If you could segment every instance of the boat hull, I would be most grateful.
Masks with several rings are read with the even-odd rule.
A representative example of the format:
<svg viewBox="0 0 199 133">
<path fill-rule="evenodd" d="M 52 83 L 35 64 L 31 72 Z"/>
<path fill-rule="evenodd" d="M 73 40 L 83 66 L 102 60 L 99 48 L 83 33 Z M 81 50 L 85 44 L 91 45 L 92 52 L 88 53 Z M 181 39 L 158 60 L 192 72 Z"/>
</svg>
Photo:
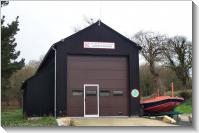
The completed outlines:
<svg viewBox="0 0 199 133">
<path fill-rule="evenodd" d="M 175 107 L 180 104 L 180 103 L 184 101 L 184 99 L 180 98 L 171 98 L 161 99 L 157 100 L 157 98 L 154 98 L 154 100 L 150 100 L 149 102 L 143 102 L 141 105 L 143 106 L 144 112 L 151 113 L 157 113 L 168 112 L 173 111 L 174 107 Z"/>
</svg>

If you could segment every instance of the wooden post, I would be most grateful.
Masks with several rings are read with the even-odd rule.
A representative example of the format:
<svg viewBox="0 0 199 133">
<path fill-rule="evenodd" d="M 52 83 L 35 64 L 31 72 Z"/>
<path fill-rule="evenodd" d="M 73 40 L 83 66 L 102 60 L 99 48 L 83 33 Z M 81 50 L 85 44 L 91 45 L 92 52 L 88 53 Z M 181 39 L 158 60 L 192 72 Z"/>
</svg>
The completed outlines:
<svg viewBox="0 0 199 133">
<path fill-rule="evenodd" d="M 157 97 L 159 97 L 159 89 L 157 89 Z"/>
<path fill-rule="evenodd" d="M 174 97 L 174 84 L 172 80 L 172 97 Z"/>
</svg>

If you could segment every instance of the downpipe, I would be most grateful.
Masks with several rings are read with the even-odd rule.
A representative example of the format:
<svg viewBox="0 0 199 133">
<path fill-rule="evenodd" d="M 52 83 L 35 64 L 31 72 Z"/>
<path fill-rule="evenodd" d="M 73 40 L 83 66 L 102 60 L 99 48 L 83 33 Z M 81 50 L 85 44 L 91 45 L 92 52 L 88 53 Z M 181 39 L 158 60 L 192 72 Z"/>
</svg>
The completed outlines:
<svg viewBox="0 0 199 133">
<path fill-rule="evenodd" d="M 54 76 L 54 117 L 56 118 L 57 117 L 56 112 L 56 50 L 53 46 L 52 49 L 54 50 L 55 54 L 55 62 L 54 73 L 55 71 Z"/>
</svg>

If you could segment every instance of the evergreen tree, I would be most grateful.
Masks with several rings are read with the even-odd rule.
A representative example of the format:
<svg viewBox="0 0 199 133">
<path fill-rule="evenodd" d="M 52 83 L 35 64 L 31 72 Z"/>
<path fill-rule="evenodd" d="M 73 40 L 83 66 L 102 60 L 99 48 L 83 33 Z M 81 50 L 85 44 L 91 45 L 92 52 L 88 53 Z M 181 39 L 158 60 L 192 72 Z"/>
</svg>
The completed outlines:
<svg viewBox="0 0 199 133">
<path fill-rule="evenodd" d="M 11 24 L 4 25 L 5 20 L 5 16 L 3 16 L 1 20 L 1 75 L 3 76 L 1 76 L 2 100 L 8 100 L 7 92 L 9 90 L 10 86 L 9 79 L 14 72 L 20 69 L 24 66 L 25 62 L 24 64 L 25 59 L 21 59 L 20 61 L 17 61 L 18 56 L 20 55 L 20 51 L 16 51 L 15 49 L 17 45 L 17 44 L 15 41 L 15 36 L 19 30 L 18 26 L 19 24 L 18 19 L 18 15 L 16 19 L 16 20 L 10 23 Z"/>
</svg>

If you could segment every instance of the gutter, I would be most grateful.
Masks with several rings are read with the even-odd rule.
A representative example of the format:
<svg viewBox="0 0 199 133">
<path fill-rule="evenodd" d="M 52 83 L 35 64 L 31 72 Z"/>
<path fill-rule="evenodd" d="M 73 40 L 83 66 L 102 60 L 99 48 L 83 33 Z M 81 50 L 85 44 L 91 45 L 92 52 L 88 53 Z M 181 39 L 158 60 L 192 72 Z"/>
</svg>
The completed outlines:
<svg viewBox="0 0 199 133">
<path fill-rule="evenodd" d="M 55 71 L 54 76 L 54 117 L 56 118 L 57 117 L 56 114 L 56 49 L 52 46 L 53 51 L 54 49 L 55 55 L 55 62 L 54 73 Z"/>
</svg>

